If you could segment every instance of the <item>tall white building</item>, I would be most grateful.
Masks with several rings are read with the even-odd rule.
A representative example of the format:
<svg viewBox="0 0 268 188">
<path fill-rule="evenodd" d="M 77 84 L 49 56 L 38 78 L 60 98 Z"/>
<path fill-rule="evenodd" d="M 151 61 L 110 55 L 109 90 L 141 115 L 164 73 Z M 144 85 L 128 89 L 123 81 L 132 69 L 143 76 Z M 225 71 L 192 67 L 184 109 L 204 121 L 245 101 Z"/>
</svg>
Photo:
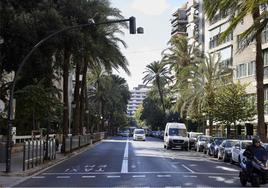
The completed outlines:
<svg viewBox="0 0 268 188">
<path fill-rule="evenodd" d="M 129 101 L 128 100 L 127 111 L 128 116 L 134 116 L 134 114 L 137 109 L 143 102 L 143 101 L 146 97 L 149 90 L 149 87 L 148 87 L 144 85 L 138 85 L 138 87 L 134 87 L 133 90 L 129 91 L 131 92 L 131 97 Z"/>
</svg>

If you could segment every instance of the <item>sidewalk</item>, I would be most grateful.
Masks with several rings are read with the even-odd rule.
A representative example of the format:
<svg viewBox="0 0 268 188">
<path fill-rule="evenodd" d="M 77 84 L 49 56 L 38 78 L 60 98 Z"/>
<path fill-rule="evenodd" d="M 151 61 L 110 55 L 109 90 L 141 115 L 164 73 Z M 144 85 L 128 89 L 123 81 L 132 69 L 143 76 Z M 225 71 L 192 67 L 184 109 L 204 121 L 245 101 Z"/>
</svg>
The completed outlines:
<svg viewBox="0 0 268 188">
<path fill-rule="evenodd" d="M 56 158 L 57 159 L 46 162 L 45 163 L 40 165 L 33 168 L 27 169 L 24 172 L 22 169 L 22 154 L 20 153 L 12 156 L 11 163 L 11 172 L 6 174 L 5 169 L 5 163 L 0 163 L 0 188 L 3 187 L 11 187 L 26 179 L 30 176 L 43 170 L 51 166 L 62 162 L 67 159 L 79 154 L 89 149 L 100 142 L 97 142 L 97 143 L 90 145 L 87 146 L 74 151 L 71 153 L 65 154 L 65 155 L 59 152 L 56 153 Z"/>
</svg>

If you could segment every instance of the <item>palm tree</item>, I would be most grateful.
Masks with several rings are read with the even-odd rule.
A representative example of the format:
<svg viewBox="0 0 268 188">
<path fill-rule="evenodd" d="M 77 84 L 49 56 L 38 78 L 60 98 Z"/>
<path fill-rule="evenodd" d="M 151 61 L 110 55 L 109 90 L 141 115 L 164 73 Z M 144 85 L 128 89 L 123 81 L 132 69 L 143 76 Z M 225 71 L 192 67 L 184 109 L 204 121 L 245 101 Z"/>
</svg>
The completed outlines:
<svg viewBox="0 0 268 188">
<path fill-rule="evenodd" d="M 165 65 L 165 64 L 158 61 L 155 61 L 146 66 L 146 71 L 142 72 L 147 74 L 143 77 L 143 83 L 146 85 L 150 83 L 151 83 L 154 85 L 156 85 L 159 95 L 163 110 L 164 114 L 165 112 L 165 107 L 163 95 L 163 89 L 167 83 L 168 85 L 170 81 L 171 82 L 172 82 L 172 78 L 170 76 L 170 72 Z"/>
<path fill-rule="evenodd" d="M 163 51 L 163 57 L 162 61 L 170 65 L 170 68 L 174 71 L 176 79 L 176 81 L 175 85 L 179 84 L 177 83 L 179 82 L 186 83 L 189 75 L 191 73 L 188 71 L 186 71 L 185 67 L 194 66 L 200 62 L 201 55 L 202 55 L 200 51 L 197 47 L 193 45 L 189 45 L 187 37 L 182 35 L 177 35 L 179 36 L 174 36 L 169 40 L 170 47 Z"/>
<path fill-rule="evenodd" d="M 181 98 L 181 112 L 187 111 L 185 112 L 193 119 L 197 119 L 201 117 L 204 112 L 207 116 L 209 121 L 209 126 L 210 134 L 212 133 L 213 119 L 214 119 L 213 114 L 214 109 L 215 105 L 215 97 L 217 89 L 221 83 L 224 83 L 230 77 L 226 76 L 225 70 L 219 69 L 219 58 L 215 54 L 213 55 L 208 54 L 204 61 L 201 62 L 196 68 L 192 70 L 194 72 L 190 81 L 190 87 L 186 88 L 186 90 L 182 92 Z"/>
<path fill-rule="evenodd" d="M 220 11 L 221 12 L 227 11 L 230 16 L 230 24 L 226 31 L 222 34 L 221 39 L 223 39 L 235 29 L 238 24 L 248 15 L 251 15 L 253 19 L 253 23 L 241 36 L 243 40 L 249 37 L 254 37 L 256 41 L 256 78 L 257 86 L 256 84 L 257 92 L 257 106 L 258 122 L 257 131 L 260 136 L 262 140 L 266 140 L 264 118 L 264 92 L 263 79 L 264 73 L 263 64 L 264 66 L 262 54 L 261 34 L 268 22 L 268 18 L 267 17 L 268 13 L 265 9 L 260 12 L 260 7 L 262 4 L 264 7 L 267 3 L 267 1 L 261 0 L 245 0 L 241 1 L 241 0 L 236 1 L 232 0 L 204 0 L 205 12 L 209 20 L 212 20 L 215 15 Z"/>
</svg>

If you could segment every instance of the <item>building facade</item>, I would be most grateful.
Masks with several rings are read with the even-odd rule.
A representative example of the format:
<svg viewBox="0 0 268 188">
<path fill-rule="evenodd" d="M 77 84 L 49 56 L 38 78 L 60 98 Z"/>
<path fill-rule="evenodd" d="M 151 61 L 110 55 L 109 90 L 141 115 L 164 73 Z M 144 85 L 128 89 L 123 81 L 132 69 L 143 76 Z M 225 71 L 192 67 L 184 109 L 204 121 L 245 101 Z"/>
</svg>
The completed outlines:
<svg viewBox="0 0 268 188">
<path fill-rule="evenodd" d="M 135 112 L 139 106 L 143 103 L 143 101 L 146 97 L 149 90 L 149 87 L 148 87 L 144 85 L 138 85 L 138 87 L 134 87 L 133 90 L 129 91 L 131 92 L 131 97 L 129 101 L 128 100 L 127 111 L 128 116 L 134 116 Z"/>
</svg>

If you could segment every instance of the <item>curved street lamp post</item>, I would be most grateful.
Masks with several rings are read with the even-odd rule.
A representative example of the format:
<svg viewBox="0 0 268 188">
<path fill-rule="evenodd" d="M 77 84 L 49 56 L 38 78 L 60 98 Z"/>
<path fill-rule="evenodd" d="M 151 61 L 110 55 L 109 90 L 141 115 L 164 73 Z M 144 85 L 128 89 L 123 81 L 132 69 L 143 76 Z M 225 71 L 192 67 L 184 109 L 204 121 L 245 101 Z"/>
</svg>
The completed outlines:
<svg viewBox="0 0 268 188">
<path fill-rule="evenodd" d="M 143 29 L 144 28 L 140 27 L 136 29 L 136 20 L 133 16 L 128 19 L 114 20 L 106 21 L 108 22 L 95 23 L 93 19 L 89 19 L 89 23 L 73 26 L 67 27 L 53 33 L 43 39 L 37 43 L 25 57 L 19 66 L 13 79 L 11 86 L 9 98 L 8 119 L 8 131 L 6 149 L 6 172 L 10 172 L 11 168 L 11 140 L 12 134 L 11 136 L 12 131 L 14 116 L 13 102 L 14 94 L 14 90 L 18 75 L 21 71 L 24 65 L 29 58 L 36 49 L 42 44 L 46 41 L 54 36 L 59 34 L 63 32 L 79 28 L 85 27 L 102 25 L 109 24 L 124 22 L 129 22 L 129 28 L 130 34 L 136 34 L 136 30 L 138 34 L 142 34 L 143 33 Z M 65 135 L 62 136 L 65 137 Z"/>
</svg>

